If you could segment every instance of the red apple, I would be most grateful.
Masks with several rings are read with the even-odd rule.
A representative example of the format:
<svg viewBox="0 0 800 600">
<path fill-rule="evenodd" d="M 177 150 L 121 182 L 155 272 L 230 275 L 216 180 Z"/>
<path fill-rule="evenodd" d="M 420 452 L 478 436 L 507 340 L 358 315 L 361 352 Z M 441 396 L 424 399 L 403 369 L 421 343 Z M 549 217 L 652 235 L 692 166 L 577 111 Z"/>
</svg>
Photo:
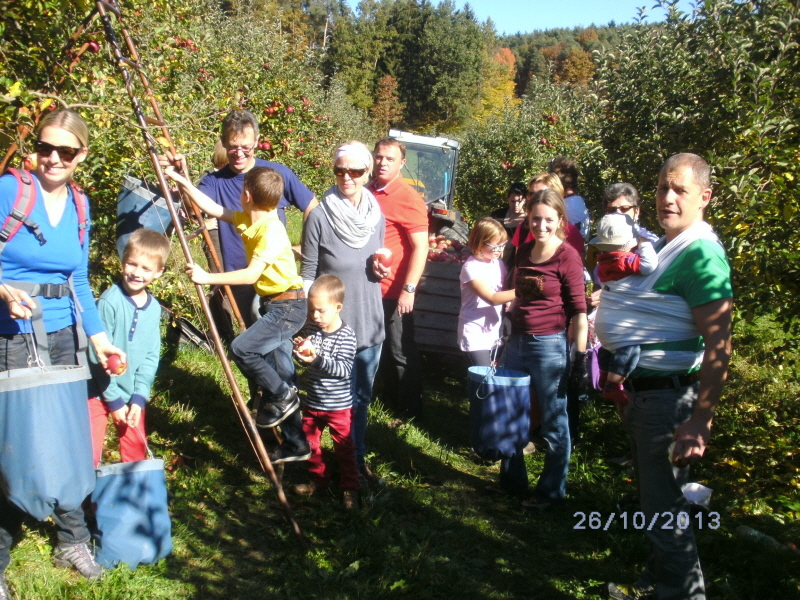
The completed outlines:
<svg viewBox="0 0 800 600">
<path fill-rule="evenodd" d="M 391 250 L 387 248 L 380 248 L 375 251 L 375 257 L 382 266 L 387 267 L 391 267 L 393 260 L 393 256 Z"/>
<path fill-rule="evenodd" d="M 299 354 L 303 356 L 309 357 L 313 355 L 316 351 L 316 349 L 309 339 L 305 339 L 299 343 L 296 349 Z"/>
<path fill-rule="evenodd" d="M 87 48 L 90 52 L 94 53 L 98 52 L 100 48 L 99 44 L 95 41 L 90 41 Z"/>
<path fill-rule="evenodd" d="M 117 354 L 112 354 L 107 357 L 107 367 L 110 372 L 115 375 L 120 375 L 124 373 L 127 367 L 126 363 L 123 363 L 120 356 Z"/>
</svg>

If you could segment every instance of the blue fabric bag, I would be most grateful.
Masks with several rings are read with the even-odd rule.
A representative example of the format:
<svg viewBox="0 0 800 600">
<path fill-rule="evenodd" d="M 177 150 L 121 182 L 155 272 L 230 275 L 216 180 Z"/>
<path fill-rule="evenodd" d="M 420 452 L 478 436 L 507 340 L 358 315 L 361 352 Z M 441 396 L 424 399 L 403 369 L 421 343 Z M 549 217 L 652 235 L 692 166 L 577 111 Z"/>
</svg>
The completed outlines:
<svg viewBox="0 0 800 600">
<path fill-rule="evenodd" d="M 0 372 L 0 488 L 5 496 L 19 508 L 39 520 L 45 520 L 57 507 L 66 511 L 76 510 L 93 489 L 95 480 L 92 458 L 87 382 L 89 372 L 86 366 L 40 366 Z"/>
<path fill-rule="evenodd" d="M 520 453 L 529 441 L 530 413 L 530 376 L 523 372 L 502 368 L 474 366 L 468 370 L 468 389 L 470 401 L 470 441 L 475 452 L 485 460 L 496 461 Z"/>
<path fill-rule="evenodd" d="M 118 254 L 121 258 L 128 239 L 135 230 L 144 227 L 169 236 L 172 229 L 172 219 L 167 204 L 167 200 L 163 197 L 161 189 L 156 185 L 146 183 L 139 179 L 129 176 L 125 176 L 122 187 L 118 195 L 116 233 Z M 180 206 L 179 202 L 173 202 L 176 212 L 180 215 Z"/>
<path fill-rule="evenodd" d="M 169 555 L 172 551 L 171 522 L 168 510 L 168 501 L 163 459 L 153 459 L 152 454 L 149 460 L 102 465 L 96 469 L 97 478 L 95 488 L 91 498 L 96 520 L 96 561 L 108 569 L 125 562 L 132 571 L 140 564 L 151 564 Z"/>
</svg>

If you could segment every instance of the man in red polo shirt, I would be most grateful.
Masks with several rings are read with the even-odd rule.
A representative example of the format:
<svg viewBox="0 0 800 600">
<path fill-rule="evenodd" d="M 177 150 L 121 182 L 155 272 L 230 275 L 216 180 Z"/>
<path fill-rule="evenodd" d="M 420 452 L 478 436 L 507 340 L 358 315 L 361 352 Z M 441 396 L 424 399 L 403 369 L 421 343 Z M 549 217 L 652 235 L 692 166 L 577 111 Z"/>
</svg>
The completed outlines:
<svg viewBox="0 0 800 600">
<path fill-rule="evenodd" d="M 387 404 L 394 407 L 402 419 L 418 418 L 421 414 L 421 364 L 414 336 L 414 321 L 413 312 L 416 287 L 423 272 L 428 252 L 428 216 L 424 201 L 417 191 L 403 180 L 400 172 L 405 164 L 406 147 L 400 140 L 387 137 L 377 141 L 374 151 L 375 163 L 374 179 L 368 187 L 378 201 L 386 221 L 385 246 L 391 250 L 394 260 L 389 275 L 381 280 L 382 289 L 386 337 L 383 347 L 379 372 L 383 383 L 383 396 Z"/>
</svg>

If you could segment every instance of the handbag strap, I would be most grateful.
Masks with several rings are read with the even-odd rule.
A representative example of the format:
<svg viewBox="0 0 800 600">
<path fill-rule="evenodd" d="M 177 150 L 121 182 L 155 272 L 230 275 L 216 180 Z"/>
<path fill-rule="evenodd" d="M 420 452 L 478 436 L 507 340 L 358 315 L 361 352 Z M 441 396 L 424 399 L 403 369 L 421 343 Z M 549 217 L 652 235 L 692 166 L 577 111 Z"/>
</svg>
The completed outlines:
<svg viewBox="0 0 800 600">
<path fill-rule="evenodd" d="M 30 321 L 32 332 L 33 342 L 32 346 L 33 356 L 29 358 L 29 362 L 39 367 L 52 365 L 49 354 L 48 336 L 45 327 L 41 301 L 34 301 L 35 306 L 31 311 L 32 315 Z M 82 310 L 75 291 L 73 278 L 71 274 L 68 280 L 68 285 L 73 304 L 73 311 L 75 319 L 75 328 L 78 340 L 78 345 L 76 355 L 77 365 L 88 367 L 87 349 L 88 339 L 83 329 L 81 316 Z M 38 297 L 42 286 L 36 283 L 12 281 L 13 286 L 27 293 L 34 298 Z"/>
</svg>

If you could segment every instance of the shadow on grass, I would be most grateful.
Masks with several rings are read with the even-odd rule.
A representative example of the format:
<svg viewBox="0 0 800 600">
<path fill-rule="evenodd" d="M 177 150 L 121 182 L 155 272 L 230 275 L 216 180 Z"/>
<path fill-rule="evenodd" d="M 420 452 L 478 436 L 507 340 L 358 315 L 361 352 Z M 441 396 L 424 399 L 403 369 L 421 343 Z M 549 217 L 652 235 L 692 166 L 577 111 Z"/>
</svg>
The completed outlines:
<svg viewBox="0 0 800 600">
<path fill-rule="evenodd" d="M 163 575 L 194 589 L 186 598 L 455 598 L 599 598 L 605 581 L 633 581 L 649 551 L 643 531 L 626 530 L 616 521 L 608 530 L 576 529 L 581 513 L 597 512 L 606 516 L 619 508 L 620 499 L 636 495 L 630 472 L 605 460 L 626 452 L 626 441 L 612 407 L 593 401 L 584 412 L 584 433 L 572 460 L 568 501 L 557 509 L 535 514 L 522 512 L 517 498 L 484 494 L 480 491 L 497 479 L 497 467 L 477 465 L 465 458 L 468 441 L 468 406 L 463 378 L 450 369 L 426 372 L 426 413 L 423 421 L 395 428 L 378 401 L 373 408 L 367 441 L 373 464 L 388 484 L 362 496 L 362 510 L 345 513 L 338 495 L 325 493 L 310 498 L 288 496 L 312 549 L 302 552 L 248 443 L 231 402 L 209 360 L 186 355 L 161 365 L 157 400 L 147 417 L 162 454 L 179 459 L 169 477 L 176 551 L 163 565 Z M 789 559 L 771 560 L 768 552 L 750 560 L 751 545 L 733 538 L 727 523 L 722 529 L 697 534 L 709 586 L 717 599 L 756 598 L 765 573 L 771 576 L 770 598 L 791 598 L 796 577 L 786 578 Z M 292 463 L 285 468 L 284 488 L 309 480 L 303 463 Z M 542 454 L 527 457 L 532 484 L 542 467 Z M 731 555 L 748 564 L 737 568 L 729 563 Z M 326 446 L 326 460 L 335 468 L 332 451 Z M 635 503 L 623 506 L 635 511 Z"/>
</svg>

